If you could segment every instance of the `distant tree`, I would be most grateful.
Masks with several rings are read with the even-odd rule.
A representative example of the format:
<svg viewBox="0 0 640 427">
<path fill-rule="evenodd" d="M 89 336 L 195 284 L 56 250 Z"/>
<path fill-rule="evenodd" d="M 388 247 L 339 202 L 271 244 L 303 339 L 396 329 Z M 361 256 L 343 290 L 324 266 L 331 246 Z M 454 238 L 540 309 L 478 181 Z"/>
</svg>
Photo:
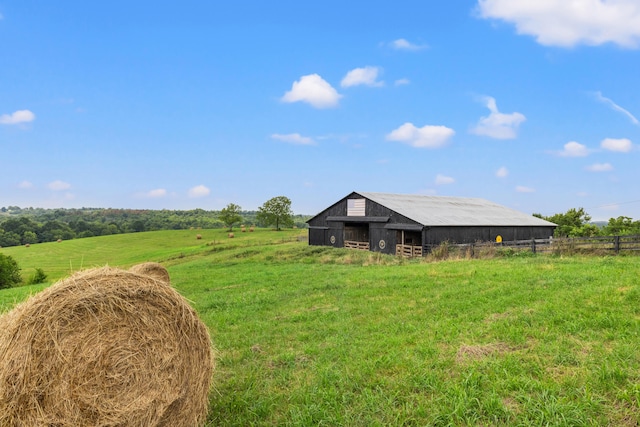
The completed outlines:
<svg viewBox="0 0 640 427">
<path fill-rule="evenodd" d="M 240 214 L 241 210 L 240 206 L 233 203 L 229 203 L 226 207 L 221 210 L 217 218 L 227 227 L 229 231 L 232 231 L 233 225 L 242 221 L 243 218 Z"/>
<path fill-rule="evenodd" d="M 36 233 L 32 231 L 26 231 L 23 233 L 22 242 L 24 244 L 31 244 L 38 243 L 38 237 Z"/>
<path fill-rule="evenodd" d="M 69 240 L 75 238 L 75 234 L 68 224 L 56 220 L 47 221 L 40 229 L 39 235 L 39 241 L 44 242 L 50 242 L 55 241 L 59 239 L 65 240 Z"/>
<path fill-rule="evenodd" d="M 284 196 L 277 196 L 267 201 L 258 209 L 257 218 L 259 222 L 267 226 L 270 225 L 275 225 L 276 230 L 280 230 L 282 226 L 293 226 L 293 213 L 291 209 L 291 200 Z"/>
<path fill-rule="evenodd" d="M 13 246 L 17 246 L 21 244 L 21 237 L 17 233 L 11 232 L 7 232 L 0 230 L 0 246 L 5 247 Z"/>
<path fill-rule="evenodd" d="M 24 216 L 19 218 L 11 218 L 7 220 L 2 223 L 2 228 L 5 232 L 10 233 L 14 233 L 22 237 L 26 231 L 37 232 L 40 226 L 37 222 L 28 217 Z"/>
<path fill-rule="evenodd" d="M 0 289 L 9 288 L 20 283 L 22 280 L 20 273 L 20 268 L 15 260 L 11 256 L 2 254 L 0 252 Z"/>
<path fill-rule="evenodd" d="M 558 225 L 554 233 L 556 237 L 573 237 L 594 236 L 599 234 L 600 230 L 596 225 L 588 223 L 591 221 L 591 216 L 582 208 L 571 208 L 565 214 L 560 213 L 547 217 L 541 217 L 541 218 L 554 223 Z"/>
<path fill-rule="evenodd" d="M 640 234 L 640 221 L 633 221 L 632 218 L 624 216 L 620 216 L 616 218 L 610 218 L 607 225 L 603 228 L 602 233 L 608 235 L 619 235 Z"/>
<path fill-rule="evenodd" d="M 134 232 L 140 232 L 145 231 L 145 225 L 144 221 L 140 220 L 134 220 L 130 225 L 130 229 Z"/>
</svg>

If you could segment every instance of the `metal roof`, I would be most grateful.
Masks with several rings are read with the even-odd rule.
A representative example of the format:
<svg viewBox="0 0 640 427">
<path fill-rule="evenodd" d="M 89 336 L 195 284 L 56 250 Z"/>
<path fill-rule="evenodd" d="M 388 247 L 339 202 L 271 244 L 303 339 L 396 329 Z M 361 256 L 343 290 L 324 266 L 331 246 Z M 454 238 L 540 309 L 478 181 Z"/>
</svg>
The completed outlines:
<svg viewBox="0 0 640 427">
<path fill-rule="evenodd" d="M 466 198 L 441 196 L 411 195 L 366 192 L 355 192 L 365 198 L 369 199 L 425 226 L 542 226 L 553 227 L 557 225 L 550 222 L 519 211 L 502 206 L 480 198 Z"/>
</svg>

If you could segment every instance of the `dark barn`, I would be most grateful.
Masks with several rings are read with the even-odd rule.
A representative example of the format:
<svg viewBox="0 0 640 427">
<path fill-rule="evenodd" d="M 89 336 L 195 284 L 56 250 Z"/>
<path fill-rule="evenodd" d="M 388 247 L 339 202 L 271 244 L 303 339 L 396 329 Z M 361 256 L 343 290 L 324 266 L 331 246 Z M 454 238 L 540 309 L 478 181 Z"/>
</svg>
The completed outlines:
<svg viewBox="0 0 640 427">
<path fill-rule="evenodd" d="M 546 239 L 552 236 L 556 225 L 536 217 L 478 198 L 468 198 L 360 192 L 353 192 L 307 221 L 309 228 L 309 245 L 355 248 L 391 254 L 401 253 L 410 256 L 419 256 L 427 253 L 430 248 L 446 241 L 453 244 L 495 241 L 500 240 L 505 241 L 534 239 Z"/>
</svg>

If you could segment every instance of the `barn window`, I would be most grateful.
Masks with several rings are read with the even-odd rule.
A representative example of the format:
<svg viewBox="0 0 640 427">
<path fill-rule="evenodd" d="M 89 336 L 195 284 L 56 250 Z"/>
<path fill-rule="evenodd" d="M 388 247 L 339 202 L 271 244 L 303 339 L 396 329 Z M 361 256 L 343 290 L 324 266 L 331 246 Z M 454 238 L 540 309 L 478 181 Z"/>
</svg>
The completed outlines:
<svg viewBox="0 0 640 427">
<path fill-rule="evenodd" d="M 347 216 L 365 216 L 365 198 L 361 199 L 347 199 Z"/>
</svg>

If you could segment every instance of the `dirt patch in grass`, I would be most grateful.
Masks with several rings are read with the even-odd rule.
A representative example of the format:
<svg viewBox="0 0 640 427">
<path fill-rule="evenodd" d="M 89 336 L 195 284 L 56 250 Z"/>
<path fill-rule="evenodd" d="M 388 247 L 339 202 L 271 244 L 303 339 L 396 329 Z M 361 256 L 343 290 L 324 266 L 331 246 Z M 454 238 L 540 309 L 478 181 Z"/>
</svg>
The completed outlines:
<svg viewBox="0 0 640 427">
<path fill-rule="evenodd" d="M 506 397 L 502 399 L 502 403 L 506 409 L 515 414 L 520 414 L 521 412 L 521 407 L 518 401 L 515 399 L 511 397 Z"/>
<path fill-rule="evenodd" d="M 488 357 L 496 355 L 503 355 L 514 350 L 506 343 L 489 343 L 491 344 L 475 345 L 462 345 L 458 350 L 456 354 L 456 360 L 459 364 L 464 362 L 481 360 Z"/>
<path fill-rule="evenodd" d="M 494 313 L 490 314 L 486 319 L 485 317 L 484 323 L 491 323 L 502 320 L 508 319 L 508 318 L 512 317 L 512 313 L 509 311 L 505 311 L 507 312 L 498 313 Z"/>
</svg>

